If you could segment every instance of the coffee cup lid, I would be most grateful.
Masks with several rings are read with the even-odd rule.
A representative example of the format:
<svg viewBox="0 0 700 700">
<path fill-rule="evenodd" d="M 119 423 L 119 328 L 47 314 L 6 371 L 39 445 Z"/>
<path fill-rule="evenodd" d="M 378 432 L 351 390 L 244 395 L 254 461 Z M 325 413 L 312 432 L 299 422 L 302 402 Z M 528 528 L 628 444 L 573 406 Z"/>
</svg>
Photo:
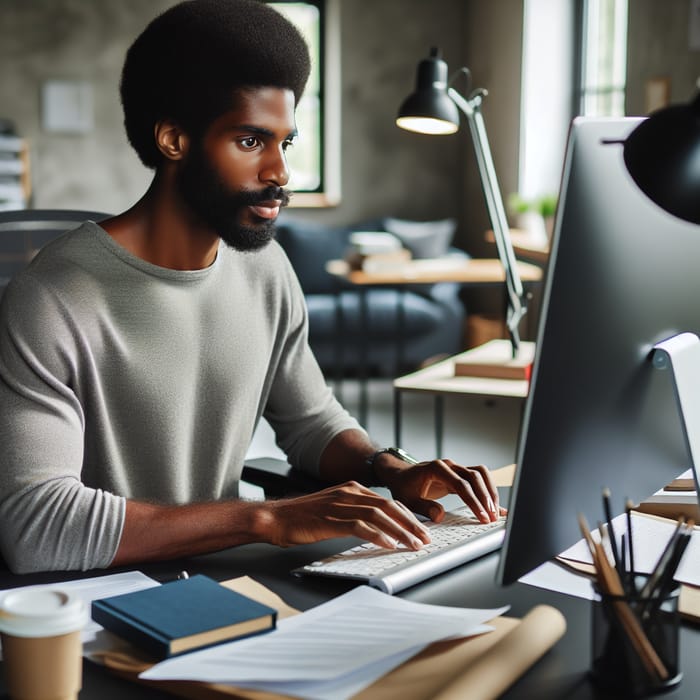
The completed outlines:
<svg viewBox="0 0 700 700">
<path fill-rule="evenodd" d="M 81 598 L 53 588 L 32 588 L 6 591 L 0 598 L 0 632 L 19 637 L 47 637 L 70 633 L 84 627 L 88 619 L 87 606 Z"/>
</svg>

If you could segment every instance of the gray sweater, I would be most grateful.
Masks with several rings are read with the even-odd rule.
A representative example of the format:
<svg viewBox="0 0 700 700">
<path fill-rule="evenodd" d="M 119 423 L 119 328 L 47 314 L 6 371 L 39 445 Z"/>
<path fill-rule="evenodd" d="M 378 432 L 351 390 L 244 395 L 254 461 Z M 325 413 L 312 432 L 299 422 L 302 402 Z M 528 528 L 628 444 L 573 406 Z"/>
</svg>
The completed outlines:
<svg viewBox="0 0 700 700">
<path fill-rule="evenodd" d="M 116 552 L 122 531 L 127 497 L 172 505 L 236 497 L 246 451 L 261 414 L 272 424 L 278 443 L 293 465 L 314 473 L 325 445 L 341 430 L 360 427 L 335 400 L 308 346 L 306 308 L 298 280 L 276 241 L 257 253 L 239 253 L 221 244 L 215 264 L 200 271 L 179 271 L 157 267 L 128 253 L 95 223 L 88 222 L 45 247 L 29 266 L 12 281 L 3 298 L 0 315 L 0 550 L 9 566 L 17 572 L 53 569 L 89 569 L 109 566 Z"/>
</svg>

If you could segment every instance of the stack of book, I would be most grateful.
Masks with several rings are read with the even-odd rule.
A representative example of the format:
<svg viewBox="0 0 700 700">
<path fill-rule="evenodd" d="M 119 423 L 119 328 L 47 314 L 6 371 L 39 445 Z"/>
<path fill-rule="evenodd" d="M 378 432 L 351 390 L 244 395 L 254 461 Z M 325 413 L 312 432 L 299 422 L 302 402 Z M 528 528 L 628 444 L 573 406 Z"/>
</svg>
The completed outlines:
<svg viewBox="0 0 700 700">
<path fill-rule="evenodd" d="M 535 344 L 531 342 L 522 342 L 515 357 L 513 357 L 511 343 L 507 340 L 496 339 L 488 342 L 461 355 L 455 360 L 455 376 L 465 376 L 503 379 L 530 380 L 535 351 Z"/>
<path fill-rule="evenodd" d="M 700 510 L 695 482 L 692 475 L 692 470 L 689 470 L 639 504 L 636 509 L 642 512 L 663 517 L 674 519 L 681 517 L 692 519 L 696 522 L 700 522 Z"/>
<path fill-rule="evenodd" d="M 345 259 L 351 269 L 371 273 L 384 272 L 399 269 L 412 259 L 411 252 L 403 246 L 397 237 L 389 233 L 381 232 L 356 232 L 351 234 L 349 239 L 350 245 L 345 255 Z"/>
</svg>

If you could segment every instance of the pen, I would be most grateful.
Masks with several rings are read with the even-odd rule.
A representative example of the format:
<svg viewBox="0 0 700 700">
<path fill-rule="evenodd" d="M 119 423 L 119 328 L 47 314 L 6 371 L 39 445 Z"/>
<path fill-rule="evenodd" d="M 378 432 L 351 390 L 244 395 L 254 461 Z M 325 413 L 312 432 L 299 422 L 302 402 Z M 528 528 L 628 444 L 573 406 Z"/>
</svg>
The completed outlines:
<svg viewBox="0 0 700 700">
<path fill-rule="evenodd" d="M 636 594 L 635 573 L 634 552 L 633 541 L 631 512 L 635 506 L 629 497 L 626 502 L 627 538 L 628 542 L 629 560 L 631 579 L 632 592 Z"/>
<path fill-rule="evenodd" d="M 603 489 L 603 503 L 611 549 L 616 569 L 617 569 L 619 574 L 622 574 L 621 563 L 618 552 L 616 539 L 612 521 L 612 514 L 610 501 L 611 495 L 611 490 L 607 487 Z"/>
<path fill-rule="evenodd" d="M 676 572 L 691 538 L 694 523 L 692 521 L 683 525 L 681 534 L 679 534 L 674 543 L 672 553 L 654 588 L 650 593 L 650 599 L 644 609 L 643 616 L 646 618 L 659 609 L 668 595 L 672 590 Z"/>
<path fill-rule="evenodd" d="M 656 587 L 671 559 L 684 522 L 683 518 L 679 518 L 675 529 L 668 541 L 648 579 L 642 589 L 640 594 L 642 598 L 649 598 L 652 592 Z"/>
</svg>

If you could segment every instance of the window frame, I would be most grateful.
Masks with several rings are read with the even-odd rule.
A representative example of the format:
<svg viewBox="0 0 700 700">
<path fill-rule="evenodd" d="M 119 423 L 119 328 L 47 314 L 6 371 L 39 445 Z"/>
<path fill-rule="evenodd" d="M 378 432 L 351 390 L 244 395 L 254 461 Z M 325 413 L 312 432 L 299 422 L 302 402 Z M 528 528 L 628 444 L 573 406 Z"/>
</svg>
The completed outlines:
<svg viewBox="0 0 700 700">
<path fill-rule="evenodd" d="M 340 0 L 267 0 L 272 4 L 290 4 L 299 3 L 311 5 L 317 8 L 319 12 L 320 23 L 318 56 L 312 56 L 312 61 L 318 63 L 319 75 L 320 143 L 319 147 L 320 167 L 318 188 L 311 190 L 293 190 L 294 194 L 290 201 L 290 208 L 320 208 L 337 206 L 341 200 L 341 158 L 340 125 L 341 116 L 340 103 Z"/>
</svg>

